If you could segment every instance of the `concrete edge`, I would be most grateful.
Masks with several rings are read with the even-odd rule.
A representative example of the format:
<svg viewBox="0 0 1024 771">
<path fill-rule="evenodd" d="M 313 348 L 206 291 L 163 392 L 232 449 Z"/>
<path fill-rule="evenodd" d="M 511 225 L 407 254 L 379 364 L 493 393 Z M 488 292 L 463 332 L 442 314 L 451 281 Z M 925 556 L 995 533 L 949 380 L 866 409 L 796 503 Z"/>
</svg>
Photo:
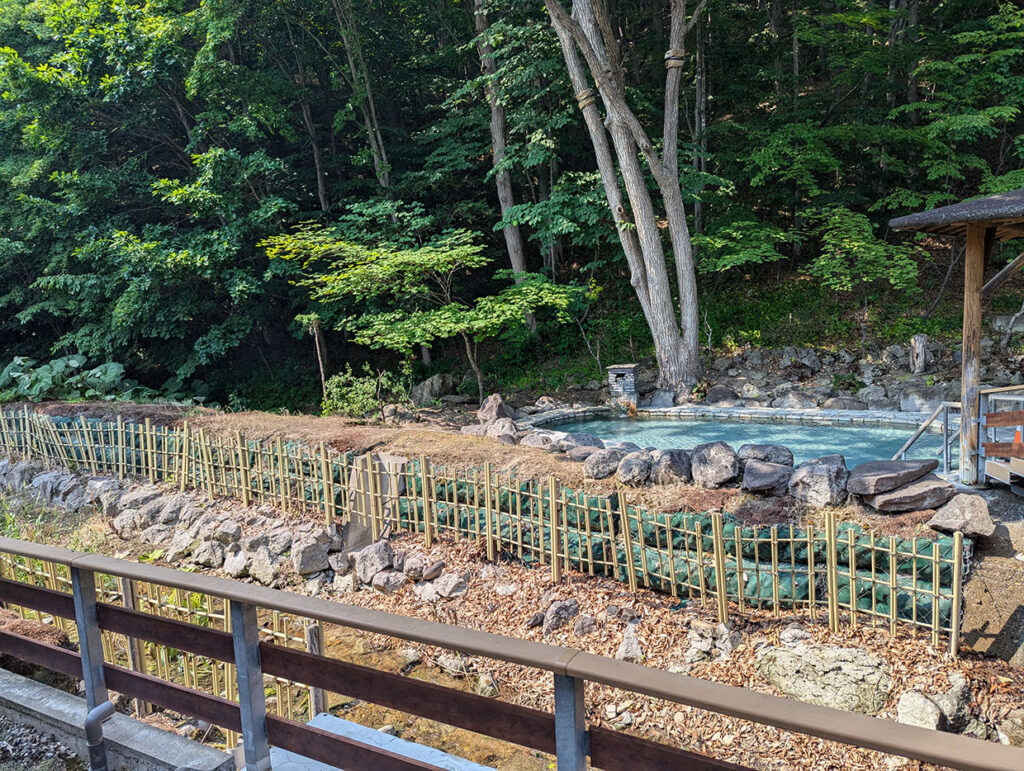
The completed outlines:
<svg viewBox="0 0 1024 771">
<path fill-rule="evenodd" d="M 235 762 L 231 755 L 155 727 L 120 713 L 116 713 L 103 724 L 104 741 L 111 769 L 167 771 L 184 768 L 200 771 L 235 771 Z M 15 673 L 0 668 L 0 713 L 14 721 L 55 737 L 84 759 L 89 758 L 83 723 L 87 712 L 84 699 Z"/>
</svg>

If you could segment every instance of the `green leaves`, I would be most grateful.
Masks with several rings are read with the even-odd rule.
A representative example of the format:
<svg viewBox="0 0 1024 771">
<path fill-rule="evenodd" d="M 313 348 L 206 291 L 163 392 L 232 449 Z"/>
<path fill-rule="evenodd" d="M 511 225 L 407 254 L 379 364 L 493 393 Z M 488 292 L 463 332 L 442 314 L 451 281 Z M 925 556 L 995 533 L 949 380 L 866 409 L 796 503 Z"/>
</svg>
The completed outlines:
<svg viewBox="0 0 1024 771">
<path fill-rule="evenodd" d="M 812 218 L 821 223 L 822 250 L 810 267 L 811 274 L 819 278 L 826 287 L 838 291 L 849 292 L 862 289 L 872 284 L 887 284 L 894 288 L 909 292 L 916 287 L 917 265 L 913 258 L 919 250 L 912 245 L 893 245 L 875 237 L 870 220 L 865 216 L 840 207 L 834 207 L 815 213 Z"/>
</svg>

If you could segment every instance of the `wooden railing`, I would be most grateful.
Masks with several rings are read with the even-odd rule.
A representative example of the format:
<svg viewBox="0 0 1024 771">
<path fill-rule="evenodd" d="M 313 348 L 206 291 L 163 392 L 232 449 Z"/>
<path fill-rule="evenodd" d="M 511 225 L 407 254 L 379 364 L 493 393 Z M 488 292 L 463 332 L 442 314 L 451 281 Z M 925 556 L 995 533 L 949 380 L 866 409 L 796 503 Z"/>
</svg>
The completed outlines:
<svg viewBox="0 0 1024 771">
<path fill-rule="evenodd" d="M 1024 750 L 830 709 L 581 652 L 255 586 L 251 584 L 0 537 L 0 551 L 26 567 L 0 579 L 0 600 L 10 606 L 33 609 L 40 618 L 73 618 L 80 652 L 62 649 L 8 631 L 0 632 L 0 652 L 84 680 L 88 709 L 106 701 L 108 689 L 237 731 L 242 735 L 247 769 L 268 769 L 269 746 L 278 746 L 334 766 L 380 770 L 433 768 L 428 765 L 321 729 L 266 714 L 263 677 L 281 676 L 557 756 L 558 769 L 585 769 L 588 763 L 603 769 L 739 769 L 732 764 L 587 723 L 583 683 L 596 683 L 766 725 L 955 768 L 991 771 L 1024 768 Z M 311 653 L 292 650 L 258 639 L 258 612 L 275 609 L 332 624 L 548 671 L 554 678 L 555 712 L 536 710 Z M 108 663 L 99 640 L 102 629 L 232 663 L 237 674 L 237 702 Z M 230 607 L 231 633 L 164 618 L 101 601 L 96 587 L 109 578 L 143 581 L 219 597 Z M 69 574 L 72 593 L 33 585 L 29 563 L 43 562 Z"/>
</svg>

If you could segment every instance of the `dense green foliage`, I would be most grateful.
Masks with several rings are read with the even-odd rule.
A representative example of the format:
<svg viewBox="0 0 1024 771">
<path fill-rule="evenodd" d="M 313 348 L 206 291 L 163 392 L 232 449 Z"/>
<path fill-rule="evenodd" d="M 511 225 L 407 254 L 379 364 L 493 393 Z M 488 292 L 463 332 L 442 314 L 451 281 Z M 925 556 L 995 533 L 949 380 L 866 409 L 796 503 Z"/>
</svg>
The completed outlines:
<svg viewBox="0 0 1024 771">
<path fill-rule="evenodd" d="M 320 401 L 316 351 L 304 319 L 323 319 L 328 375 L 370 359 L 375 371 L 412 364 L 422 342 L 433 347 L 434 367 L 464 372 L 469 338 L 487 379 L 531 385 L 590 379 L 614 357 L 644 356 L 650 349 L 559 48 L 541 2 L 491 3 L 486 40 L 495 51 L 494 77 L 481 75 L 471 10 L 464 4 L 424 2 L 157 0 L 0 0 L 0 361 L 76 356 L 122 362 L 128 375 L 155 389 L 190 392 L 201 378 L 225 404 L 311 408 Z M 891 215 L 1024 185 L 1024 9 L 995 0 L 779 2 L 710 0 L 702 22 L 687 39 L 683 80 L 682 179 L 688 203 L 701 202 L 697 236 L 703 341 L 722 344 L 849 341 L 856 324 L 883 340 L 956 329 L 956 300 L 925 317 L 946 271 L 949 253 L 936 238 L 923 251 L 883 227 Z M 617 3 L 621 51 L 633 108 L 646 124 L 659 124 L 667 2 Z M 496 204 L 485 86 L 507 109 L 508 143 L 500 168 L 511 173 L 516 201 L 503 217 Z M 512 283 L 500 227 L 518 224 L 528 242 L 526 281 Z M 706 86 L 706 132 L 694 112 L 700 47 Z M 451 297 L 438 303 L 436 278 L 451 269 Z M 554 357 L 567 362 L 562 369 L 523 366 Z M 535 313 L 536 332 L 521 321 Z M 1004 247 L 993 266 L 1013 255 Z"/>
</svg>

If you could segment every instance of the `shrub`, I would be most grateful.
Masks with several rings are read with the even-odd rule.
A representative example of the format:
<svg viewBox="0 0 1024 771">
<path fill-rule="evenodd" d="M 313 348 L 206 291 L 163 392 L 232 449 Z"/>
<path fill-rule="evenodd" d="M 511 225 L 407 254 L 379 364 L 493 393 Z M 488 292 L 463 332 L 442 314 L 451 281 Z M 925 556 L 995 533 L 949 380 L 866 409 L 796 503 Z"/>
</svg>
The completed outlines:
<svg viewBox="0 0 1024 771">
<path fill-rule="evenodd" d="M 355 373 L 347 363 L 344 371 L 329 378 L 326 383 L 326 397 L 323 402 L 322 411 L 323 416 L 338 415 L 353 417 L 368 417 L 378 413 L 383 419 L 383 409 L 385 404 L 397 402 L 407 403 L 409 400 L 408 391 L 404 380 L 385 370 L 373 371 L 365 364 L 361 374 Z"/>
</svg>

